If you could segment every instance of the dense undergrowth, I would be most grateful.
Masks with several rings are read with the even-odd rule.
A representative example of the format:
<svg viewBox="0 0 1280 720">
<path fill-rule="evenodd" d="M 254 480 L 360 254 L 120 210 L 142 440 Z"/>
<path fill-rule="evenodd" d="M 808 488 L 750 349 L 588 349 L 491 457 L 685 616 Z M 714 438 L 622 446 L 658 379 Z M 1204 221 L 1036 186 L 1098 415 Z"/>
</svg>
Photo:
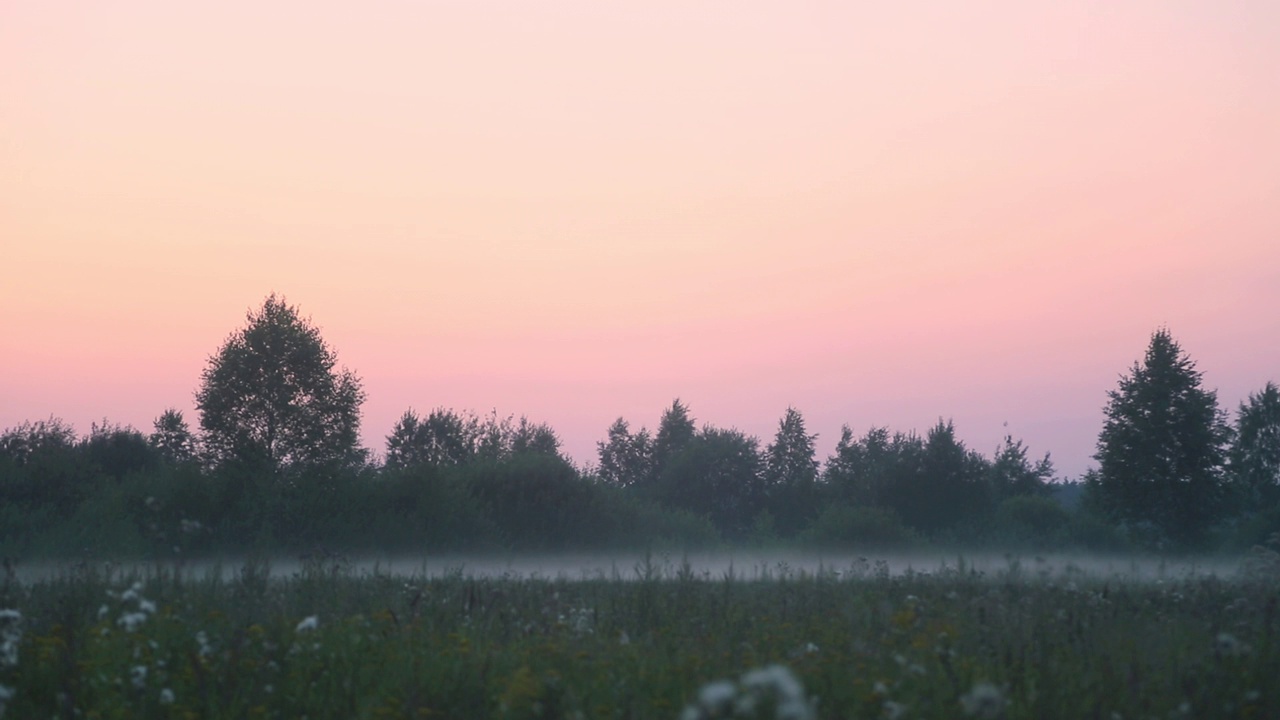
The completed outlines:
<svg viewBox="0 0 1280 720">
<path fill-rule="evenodd" d="M 986 575 L 963 565 L 894 577 L 867 562 L 805 574 L 780 565 L 746 576 L 697 574 L 690 566 L 645 562 L 613 574 L 574 578 L 470 577 L 458 571 L 431 578 L 354 571 L 340 561 L 316 560 L 286 578 L 273 578 L 264 562 L 196 574 L 161 565 L 130 574 L 91 562 L 27 585 L 10 577 L 0 592 L 2 636 L 0 684 L 7 692 L 7 717 L 176 718 L 663 718 L 708 716 L 699 700 L 746 712 L 746 683 L 774 672 L 797 681 L 807 703 L 788 710 L 792 717 L 853 718 L 1266 718 L 1280 716 L 1277 565 L 1262 562 L 1238 578 L 1187 576 L 1142 583 L 1089 575 L 1073 569 L 1036 575 L 1017 566 Z M 743 717 L 773 717 L 782 707 L 767 698 Z M 769 669 L 735 685 L 725 682 L 757 669 Z"/>
</svg>

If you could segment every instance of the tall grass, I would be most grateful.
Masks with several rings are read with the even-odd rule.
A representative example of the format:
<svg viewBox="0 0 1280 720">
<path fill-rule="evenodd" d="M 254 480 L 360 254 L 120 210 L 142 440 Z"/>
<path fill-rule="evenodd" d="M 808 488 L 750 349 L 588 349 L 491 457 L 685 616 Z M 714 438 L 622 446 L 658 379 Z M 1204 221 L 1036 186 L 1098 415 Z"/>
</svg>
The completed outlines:
<svg viewBox="0 0 1280 720">
<path fill-rule="evenodd" d="M 821 718 L 913 717 L 1100 718 L 1193 717 L 1264 718 L 1280 716 L 1280 659 L 1275 638 L 1280 585 L 1268 565 L 1235 580 L 1194 576 L 1140 584 L 1069 572 L 1050 576 L 1026 572 L 1017 564 L 988 575 L 963 566 L 891 577 L 868 563 L 801 573 L 781 564 L 745 575 L 730 570 L 715 576 L 647 558 L 635 566 L 587 577 L 470 577 L 458 571 L 431 578 L 354 570 L 337 558 L 316 558 L 286 578 L 273 578 L 265 561 L 196 574 L 162 566 L 129 572 L 89 563 L 29 584 L 10 577 L 0 588 L 0 606 L 20 612 L 13 665 L 0 664 L 0 686 L 10 690 L 6 717 L 202 718 L 533 718 L 537 717 L 674 718 L 691 707 L 707 684 L 777 665 L 794 674 Z"/>
</svg>

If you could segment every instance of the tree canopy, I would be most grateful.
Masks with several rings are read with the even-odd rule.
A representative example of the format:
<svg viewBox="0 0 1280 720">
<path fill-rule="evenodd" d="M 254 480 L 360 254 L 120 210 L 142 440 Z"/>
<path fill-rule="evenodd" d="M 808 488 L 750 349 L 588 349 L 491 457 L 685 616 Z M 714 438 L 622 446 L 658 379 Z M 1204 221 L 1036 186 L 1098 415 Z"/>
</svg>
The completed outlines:
<svg viewBox="0 0 1280 720">
<path fill-rule="evenodd" d="M 1222 467 L 1230 431 L 1217 404 L 1216 393 L 1201 387 L 1202 375 L 1166 328 L 1153 333 L 1143 361 L 1135 363 L 1129 374 L 1121 377 L 1118 389 L 1110 391 L 1104 426 L 1100 434 L 1095 459 L 1101 464 L 1089 484 L 1099 506 L 1113 518 L 1137 528 L 1151 528 L 1161 540 L 1183 545 L 1196 545 L 1217 517 L 1224 494 Z"/>
<path fill-rule="evenodd" d="M 248 311 L 246 326 L 233 333 L 209 360 L 196 395 L 204 448 L 214 463 L 236 462 L 278 470 L 287 468 L 349 465 L 362 461 L 366 454 L 359 444 L 360 405 L 366 397 L 359 378 L 350 370 L 337 368 L 336 354 L 323 340 L 318 329 L 282 297 L 271 294 L 257 311 Z"/>
</svg>

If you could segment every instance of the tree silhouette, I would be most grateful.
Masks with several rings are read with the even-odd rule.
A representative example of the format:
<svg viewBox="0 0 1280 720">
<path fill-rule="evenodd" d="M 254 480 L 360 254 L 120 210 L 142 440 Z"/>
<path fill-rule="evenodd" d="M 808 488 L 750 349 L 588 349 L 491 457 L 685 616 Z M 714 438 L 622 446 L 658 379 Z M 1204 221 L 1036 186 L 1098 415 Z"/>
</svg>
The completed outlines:
<svg viewBox="0 0 1280 720">
<path fill-rule="evenodd" d="M 1275 502 L 1280 491 L 1280 388 L 1269 381 L 1260 392 L 1250 395 L 1247 402 L 1239 406 L 1235 438 L 1230 454 L 1230 466 L 1233 479 L 1244 495 L 1245 502 L 1254 507 Z"/>
<path fill-rule="evenodd" d="M 1142 362 L 1135 363 L 1130 373 L 1120 379 L 1118 389 L 1110 391 L 1104 426 L 1099 437 L 1095 458 L 1101 464 L 1089 484 L 1095 503 L 1114 519 L 1136 528 L 1148 527 L 1156 533 L 1155 541 L 1169 541 L 1189 547 L 1201 541 L 1210 525 L 1218 518 L 1224 493 L 1222 472 L 1224 449 L 1231 433 L 1217 404 L 1216 393 L 1201 388 L 1202 375 L 1165 328 L 1154 333 Z"/>
<path fill-rule="evenodd" d="M 598 442 L 599 472 L 601 479 L 608 483 L 621 487 L 630 487 L 642 483 L 652 475 L 653 455 L 653 442 L 647 429 L 643 428 L 635 434 L 631 433 L 628 423 L 620 416 L 608 429 L 607 440 Z"/>
<path fill-rule="evenodd" d="M 800 411 L 789 407 L 781 420 L 773 442 L 766 447 L 764 459 L 764 483 L 770 498 L 771 510 L 776 517 L 783 534 L 793 534 L 816 514 L 817 506 L 816 481 L 819 473 L 814 444 L 817 434 L 808 434 Z"/>
<path fill-rule="evenodd" d="M 154 431 L 148 438 L 148 443 L 160 453 L 168 462 L 178 464 L 195 461 L 197 454 L 197 443 L 181 411 L 172 408 L 165 410 L 154 422 Z"/>
<path fill-rule="evenodd" d="M 400 468 L 420 465 L 439 466 L 463 464 L 475 456 L 480 429 L 478 419 L 471 415 L 464 416 L 452 410 L 437 407 L 423 420 L 412 410 L 406 411 L 387 438 L 385 464 L 389 468 Z"/>
<path fill-rule="evenodd" d="M 247 325 L 231 335 L 207 364 L 196 399 L 206 452 L 216 464 L 234 462 L 275 471 L 287 468 L 337 467 L 362 462 L 366 453 L 358 446 L 359 408 L 365 397 L 359 378 L 347 369 L 336 370 L 336 355 L 322 339 L 317 328 L 299 315 L 298 309 L 272 293 L 259 310 L 247 312 Z"/>
<path fill-rule="evenodd" d="M 692 441 L 697 433 L 694 419 L 690 416 L 688 408 L 677 398 L 661 417 L 653 446 L 653 471 L 656 476 L 663 473 L 668 464 L 684 450 Z"/>
</svg>

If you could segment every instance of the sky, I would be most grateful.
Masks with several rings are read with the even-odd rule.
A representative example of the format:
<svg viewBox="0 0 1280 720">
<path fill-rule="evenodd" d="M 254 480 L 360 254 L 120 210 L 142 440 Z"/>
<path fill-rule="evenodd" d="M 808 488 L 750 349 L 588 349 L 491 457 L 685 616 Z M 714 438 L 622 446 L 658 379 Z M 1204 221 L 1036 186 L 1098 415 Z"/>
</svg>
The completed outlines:
<svg viewBox="0 0 1280 720">
<path fill-rule="evenodd" d="M 858 436 L 874 425 L 919 433 L 948 418 L 968 447 L 988 454 L 1010 433 L 1071 478 L 1090 468 L 1108 392 L 1142 355 L 1153 331 L 1167 326 L 1230 412 L 1280 371 L 1280 2 L 1212 0 L 900 2 L 514 1 L 218 2 L 14 0 L 0 7 L 0 428 L 57 416 L 83 432 L 104 419 L 146 430 L 170 406 L 198 424 L 193 397 L 208 359 L 272 291 L 298 306 L 364 384 L 363 440 L 376 451 L 404 411 L 449 407 L 549 422 L 574 460 L 588 463 L 615 418 L 654 428 L 663 409 L 679 396 L 700 424 L 737 428 L 768 442 L 788 406 L 801 410 L 824 458 L 847 423 Z"/>
</svg>

